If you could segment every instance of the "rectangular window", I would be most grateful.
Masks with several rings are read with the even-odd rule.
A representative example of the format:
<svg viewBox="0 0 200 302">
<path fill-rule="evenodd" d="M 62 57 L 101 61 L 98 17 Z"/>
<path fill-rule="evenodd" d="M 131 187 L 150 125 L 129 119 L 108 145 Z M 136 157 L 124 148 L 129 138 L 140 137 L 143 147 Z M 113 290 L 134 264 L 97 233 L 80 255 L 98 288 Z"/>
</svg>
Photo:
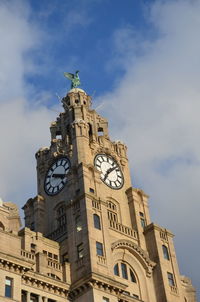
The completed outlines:
<svg viewBox="0 0 200 302">
<path fill-rule="evenodd" d="M 171 286 L 175 286 L 174 278 L 172 273 L 167 272 L 169 285 Z"/>
<path fill-rule="evenodd" d="M 122 277 L 125 279 L 128 279 L 127 268 L 126 264 L 122 263 L 121 264 Z"/>
<path fill-rule="evenodd" d="M 103 244 L 99 242 L 96 242 L 96 249 L 97 255 L 102 256 L 103 256 Z"/>
<path fill-rule="evenodd" d="M 84 248 L 83 250 L 83 243 L 82 243 L 78 245 L 77 248 L 77 255 L 78 259 L 79 259 L 83 258 L 84 254 L 83 253 Z"/>
<path fill-rule="evenodd" d="M 8 277 L 6 277 L 5 282 L 5 297 L 13 298 L 12 297 L 12 293 L 13 279 L 12 279 Z"/>
</svg>

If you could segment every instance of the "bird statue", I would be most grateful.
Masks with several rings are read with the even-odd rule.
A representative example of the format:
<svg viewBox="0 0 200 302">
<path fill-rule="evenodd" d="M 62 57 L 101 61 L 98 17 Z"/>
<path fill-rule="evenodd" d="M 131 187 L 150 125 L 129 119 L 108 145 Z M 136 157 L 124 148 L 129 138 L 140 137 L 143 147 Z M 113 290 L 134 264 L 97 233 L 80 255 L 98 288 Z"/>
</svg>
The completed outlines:
<svg viewBox="0 0 200 302">
<path fill-rule="evenodd" d="M 71 89 L 75 88 L 81 85 L 80 79 L 78 74 L 79 72 L 80 71 L 76 71 L 75 74 L 70 73 L 66 72 L 64 72 L 64 76 L 70 80 L 71 80 Z"/>
</svg>

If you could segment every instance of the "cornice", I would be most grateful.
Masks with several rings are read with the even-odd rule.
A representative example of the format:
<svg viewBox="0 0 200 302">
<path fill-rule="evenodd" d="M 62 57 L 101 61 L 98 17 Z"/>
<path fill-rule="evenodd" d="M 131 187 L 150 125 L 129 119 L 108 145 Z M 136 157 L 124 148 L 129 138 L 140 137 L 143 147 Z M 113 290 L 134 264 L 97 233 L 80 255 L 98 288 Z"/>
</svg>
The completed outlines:
<svg viewBox="0 0 200 302">
<path fill-rule="evenodd" d="M 160 232 L 163 232 L 168 236 L 173 238 L 174 236 L 174 234 L 169 230 L 158 225 L 154 223 L 152 223 L 150 224 L 145 227 L 144 234 L 147 234 L 149 231 L 156 230 Z"/>
<path fill-rule="evenodd" d="M 127 285 L 123 283 L 117 281 L 104 275 L 96 273 L 93 272 L 93 273 L 88 276 L 84 278 L 83 278 L 71 286 L 69 294 L 69 297 L 73 299 L 76 297 L 81 295 L 89 289 L 91 288 L 95 288 L 101 290 L 110 294 L 118 295 L 124 291 L 127 287 Z"/>
<path fill-rule="evenodd" d="M 52 292 L 62 297 L 67 297 L 68 295 L 70 285 L 66 282 L 60 281 L 61 280 L 52 279 L 52 278 L 36 272 L 28 271 L 22 275 L 22 284 L 40 289 L 45 291 Z"/>
</svg>

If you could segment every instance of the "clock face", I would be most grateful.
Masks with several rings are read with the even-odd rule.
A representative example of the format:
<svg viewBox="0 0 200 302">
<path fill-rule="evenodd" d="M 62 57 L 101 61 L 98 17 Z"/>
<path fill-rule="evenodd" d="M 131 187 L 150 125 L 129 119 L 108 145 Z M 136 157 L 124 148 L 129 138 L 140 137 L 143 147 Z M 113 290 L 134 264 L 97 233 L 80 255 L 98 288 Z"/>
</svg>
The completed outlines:
<svg viewBox="0 0 200 302">
<path fill-rule="evenodd" d="M 119 166 L 115 160 L 112 157 L 105 154 L 99 154 L 95 156 L 94 164 L 97 169 L 97 170 L 101 172 L 101 179 L 105 184 L 113 189 L 121 189 L 124 183 L 124 178 L 121 170 Z"/>
<path fill-rule="evenodd" d="M 56 160 L 52 165 L 47 172 L 45 179 L 44 186 L 45 192 L 49 195 L 55 195 L 62 190 L 65 185 L 67 181 L 67 175 L 69 171 L 70 166 L 70 162 L 68 158 L 64 157 Z"/>
</svg>

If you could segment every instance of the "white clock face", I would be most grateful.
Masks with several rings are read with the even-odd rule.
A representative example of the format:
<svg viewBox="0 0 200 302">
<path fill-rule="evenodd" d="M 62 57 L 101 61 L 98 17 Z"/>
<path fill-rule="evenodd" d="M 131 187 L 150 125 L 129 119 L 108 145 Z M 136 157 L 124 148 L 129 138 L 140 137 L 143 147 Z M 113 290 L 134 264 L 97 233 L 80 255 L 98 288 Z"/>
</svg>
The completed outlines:
<svg viewBox="0 0 200 302">
<path fill-rule="evenodd" d="M 111 157 L 105 154 L 97 154 L 94 161 L 95 168 L 96 166 L 97 170 L 101 172 L 101 180 L 108 186 L 114 189 L 121 189 L 124 183 L 124 180 L 123 175 L 119 166 L 115 160 Z"/>
<path fill-rule="evenodd" d="M 70 162 L 68 158 L 64 157 L 56 160 L 49 169 L 46 175 L 44 185 L 45 192 L 49 195 L 55 195 L 62 190 L 65 185 L 67 181 L 67 175 L 69 171 L 70 166 Z"/>
</svg>

